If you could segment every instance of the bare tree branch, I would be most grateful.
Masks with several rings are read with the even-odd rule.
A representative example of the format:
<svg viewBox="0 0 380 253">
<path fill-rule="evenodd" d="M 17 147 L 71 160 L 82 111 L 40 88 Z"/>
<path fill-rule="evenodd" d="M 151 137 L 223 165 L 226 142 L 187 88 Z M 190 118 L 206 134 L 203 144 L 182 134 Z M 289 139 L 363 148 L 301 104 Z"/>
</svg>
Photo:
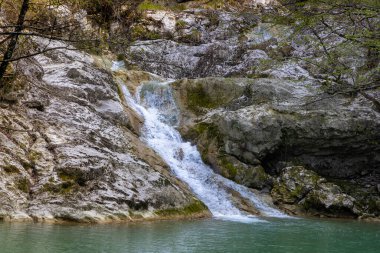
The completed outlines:
<svg viewBox="0 0 380 253">
<path fill-rule="evenodd" d="M 27 11 L 28 11 L 29 7 L 29 0 L 23 0 L 23 1 L 15 30 L 16 34 L 12 35 L 6 51 L 3 58 L 2 62 L 0 66 L 0 80 L 1 80 L 5 73 L 9 64 L 9 60 L 11 59 L 16 48 L 19 37 L 19 33 L 24 29 L 23 26 Z M 0 89 L 4 87 L 4 82 L 0 82 Z"/>
<path fill-rule="evenodd" d="M 66 39 L 65 38 L 51 35 L 47 35 L 39 33 L 29 32 L 0 32 L 0 35 L 17 35 L 22 36 L 39 37 L 44 38 L 52 40 L 68 42 L 76 43 L 81 42 L 96 42 L 99 40 L 89 40 L 83 39 L 85 40 Z"/>
</svg>

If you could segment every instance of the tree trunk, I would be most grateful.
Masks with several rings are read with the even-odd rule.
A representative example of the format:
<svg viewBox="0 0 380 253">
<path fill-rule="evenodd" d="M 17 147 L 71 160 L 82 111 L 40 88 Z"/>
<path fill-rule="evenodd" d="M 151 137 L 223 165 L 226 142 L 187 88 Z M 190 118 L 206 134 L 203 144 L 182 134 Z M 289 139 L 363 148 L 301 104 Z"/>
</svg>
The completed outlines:
<svg viewBox="0 0 380 253">
<path fill-rule="evenodd" d="M 19 33 L 22 32 L 26 14 L 29 8 L 29 4 L 30 0 L 23 0 L 23 1 L 18 18 L 18 19 L 14 32 L 16 33 L 13 35 L 11 35 L 10 41 L 7 48 L 0 66 L 0 89 L 4 87 L 4 82 L 2 82 L 2 79 L 11 60 L 13 56 L 13 54 L 16 48 L 19 36 Z"/>
</svg>

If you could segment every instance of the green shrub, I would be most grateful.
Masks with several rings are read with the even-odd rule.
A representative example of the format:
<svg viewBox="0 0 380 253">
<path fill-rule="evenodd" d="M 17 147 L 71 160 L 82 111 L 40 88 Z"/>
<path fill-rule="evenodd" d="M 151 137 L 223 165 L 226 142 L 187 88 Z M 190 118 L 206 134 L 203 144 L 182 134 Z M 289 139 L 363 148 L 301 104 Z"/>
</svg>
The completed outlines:
<svg viewBox="0 0 380 253">
<path fill-rule="evenodd" d="M 137 10 L 141 11 L 150 10 L 165 10 L 165 7 L 161 5 L 154 3 L 148 0 L 143 1 L 140 5 L 139 3 L 139 5 L 137 9 Z"/>
</svg>

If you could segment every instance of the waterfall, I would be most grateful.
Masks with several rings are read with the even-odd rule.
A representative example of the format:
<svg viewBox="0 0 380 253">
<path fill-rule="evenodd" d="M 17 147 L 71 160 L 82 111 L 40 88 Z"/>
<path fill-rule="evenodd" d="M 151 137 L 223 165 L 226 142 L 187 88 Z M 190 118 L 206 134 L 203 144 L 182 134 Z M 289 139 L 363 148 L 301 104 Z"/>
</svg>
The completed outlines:
<svg viewBox="0 0 380 253">
<path fill-rule="evenodd" d="M 277 217 L 285 217 L 287 216 L 258 198 L 250 189 L 225 178 L 213 172 L 211 168 L 202 161 L 201 156 L 196 147 L 190 143 L 183 141 L 180 134 L 176 129 L 179 113 L 171 92 L 170 82 L 151 82 L 140 86 L 137 91 L 136 98 L 131 95 L 125 85 L 121 85 L 127 104 L 144 118 L 145 122 L 142 131 L 142 140 L 150 147 L 157 152 L 170 167 L 172 171 L 179 179 L 187 184 L 198 198 L 208 207 L 214 217 L 224 219 L 241 221 L 246 222 L 259 221 L 258 218 L 238 208 L 233 200 L 233 192 L 240 194 L 241 197 L 250 202 L 259 211 L 262 216 Z"/>
</svg>

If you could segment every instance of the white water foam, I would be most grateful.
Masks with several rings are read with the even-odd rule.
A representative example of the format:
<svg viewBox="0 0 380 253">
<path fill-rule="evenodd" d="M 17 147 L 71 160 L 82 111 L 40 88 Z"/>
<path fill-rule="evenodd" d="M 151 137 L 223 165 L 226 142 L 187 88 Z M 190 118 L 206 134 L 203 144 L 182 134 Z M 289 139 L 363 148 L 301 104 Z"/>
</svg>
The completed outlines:
<svg viewBox="0 0 380 253">
<path fill-rule="evenodd" d="M 114 71 L 120 70 L 121 69 L 125 67 L 125 65 L 124 61 L 113 61 L 112 64 L 111 70 Z"/>
<path fill-rule="evenodd" d="M 178 111 L 169 86 L 169 82 L 164 83 L 152 83 L 141 86 L 137 92 L 136 98 L 132 97 L 127 88 L 122 86 L 126 101 L 134 110 L 144 117 L 145 121 L 142 131 L 142 140 L 160 155 L 179 179 L 188 184 L 191 189 L 195 194 L 209 209 L 215 218 L 243 222 L 250 222 L 263 221 L 256 217 L 238 209 L 233 203 L 232 198 L 231 190 L 237 192 L 244 198 L 248 200 L 259 210 L 261 215 L 271 217 L 289 217 L 276 209 L 271 207 L 255 196 L 255 195 L 250 189 L 225 178 L 213 172 L 211 168 L 202 161 L 201 156 L 196 147 L 187 142 L 183 141 L 179 132 L 175 129 L 178 119 Z"/>
</svg>

